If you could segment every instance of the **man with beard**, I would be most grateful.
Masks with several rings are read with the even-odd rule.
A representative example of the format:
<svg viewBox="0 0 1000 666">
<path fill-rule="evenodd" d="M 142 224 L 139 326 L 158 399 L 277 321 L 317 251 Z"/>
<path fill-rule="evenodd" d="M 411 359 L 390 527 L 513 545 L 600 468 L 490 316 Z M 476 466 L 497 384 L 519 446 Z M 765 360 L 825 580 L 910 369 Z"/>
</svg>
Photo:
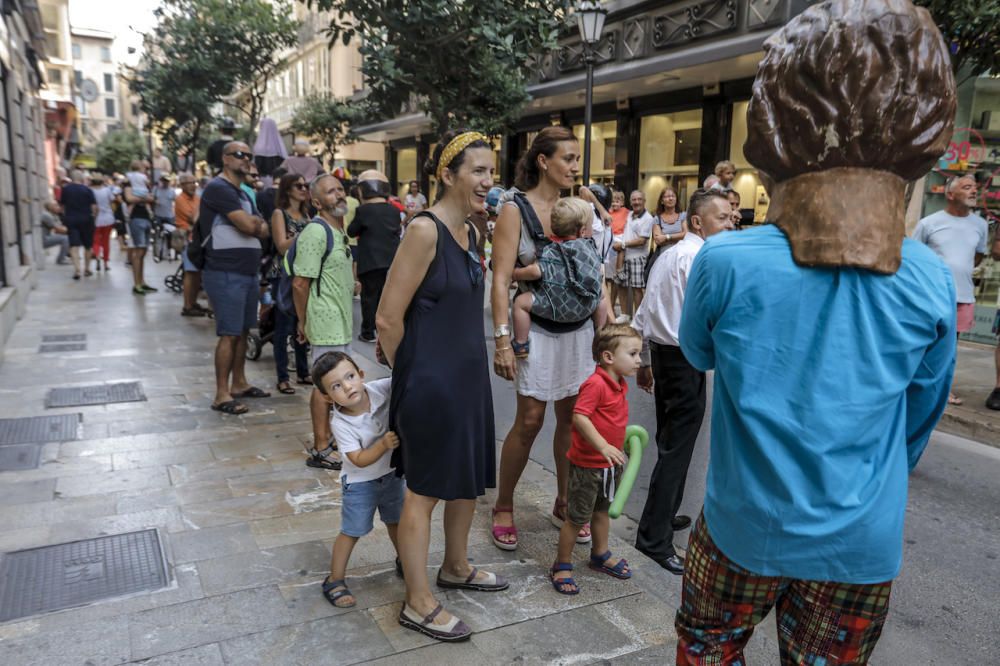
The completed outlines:
<svg viewBox="0 0 1000 666">
<path fill-rule="evenodd" d="M 954 280 L 957 305 L 956 329 L 959 334 L 970 331 L 974 323 L 975 297 L 972 275 L 973 269 L 981 263 L 987 251 L 988 226 L 984 219 L 971 211 L 977 204 L 977 185 L 972 175 L 967 175 L 950 179 L 945 186 L 946 208 L 920 220 L 913 234 L 913 238 L 929 246 L 945 263 L 951 271 Z M 960 405 L 963 401 L 951 392 L 948 399 L 949 404 Z"/>
<path fill-rule="evenodd" d="M 243 414 L 249 409 L 237 399 L 270 397 L 268 393 L 249 384 L 244 371 L 246 356 L 246 337 L 250 328 L 256 325 L 259 290 L 257 274 L 261 255 L 260 239 L 269 238 L 269 225 L 254 213 L 253 204 L 240 187 L 249 172 L 252 156 L 246 143 L 234 141 L 225 145 L 222 154 L 223 172 L 208 183 L 201 197 L 198 225 L 210 225 L 210 232 L 202 236 L 209 239 L 205 247 L 205 264 L 202 273 L 202 283 L 214 310 L 218 341 L 215 354 L 216 396 L 211 409 L 228 414 Z"/>
<path fill-rule="evenodd" d="M 330 175 L 321 175 L 312 180 L 310 187 L 312 202 L 318 213 L 296 238 L 292 287 L 300 342 L 309 342 L 313 363 L 326 352 L 335 351 L 350 353 L 350 342 L 353 331 L 353 296 L 358 286 L 353 277 L 353 262 L 344 225 L 344 216 L 347 211 L 346 193 L 340 180 Z M 315 388 L 310 401 L 315 446 L 306 464 L 313 467 L 340 469 L 330 428 L 330 405 Z"/>
</svg>

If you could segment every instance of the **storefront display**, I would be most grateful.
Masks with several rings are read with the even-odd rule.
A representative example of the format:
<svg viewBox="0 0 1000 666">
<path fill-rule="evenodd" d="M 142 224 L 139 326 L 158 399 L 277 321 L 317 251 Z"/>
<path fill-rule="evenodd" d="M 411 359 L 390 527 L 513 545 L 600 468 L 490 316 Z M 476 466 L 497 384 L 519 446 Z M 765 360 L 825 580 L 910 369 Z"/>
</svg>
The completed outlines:
<svg viewBox="0 0 1000 666">
<path fill-rule="evenodd" d="M 653 208 L 660 192 L 669 185 L 674 188 L 683 207 L 691 195 L 698 187 L 698 168 L 702 121 L 702 112 L 700 109 L 641 117 L 639 163 L 639 189 L 645 193 L 648 207 Z"/>
</svg>

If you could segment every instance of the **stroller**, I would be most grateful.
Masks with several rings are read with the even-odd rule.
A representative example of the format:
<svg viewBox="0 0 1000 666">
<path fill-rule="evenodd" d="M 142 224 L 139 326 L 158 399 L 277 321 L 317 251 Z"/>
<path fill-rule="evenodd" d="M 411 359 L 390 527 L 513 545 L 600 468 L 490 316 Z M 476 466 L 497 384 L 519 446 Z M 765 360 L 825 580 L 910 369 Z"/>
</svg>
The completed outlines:
<svg viewBox="0 0 1000 666">
<path fill-rule="evenodd" d="M 247 337 L 247 341 L 246 358 L 250 360 L 255 361 L 259 359 L 265 345 L 273 343 L 276 317 L 275 306 L 272 302 L 261 302 L 259 309 L 258 326 L 256 331 L 251 331 Z"/>
<path fill-rule="evenodd" d="M 183 283 L 184 271 L 183 264 L 179 265 L 174 273 L 164 278 L 165 286 L 171 291 L 177 293 L 182 293 L 183 289 Z"/>
</svg>

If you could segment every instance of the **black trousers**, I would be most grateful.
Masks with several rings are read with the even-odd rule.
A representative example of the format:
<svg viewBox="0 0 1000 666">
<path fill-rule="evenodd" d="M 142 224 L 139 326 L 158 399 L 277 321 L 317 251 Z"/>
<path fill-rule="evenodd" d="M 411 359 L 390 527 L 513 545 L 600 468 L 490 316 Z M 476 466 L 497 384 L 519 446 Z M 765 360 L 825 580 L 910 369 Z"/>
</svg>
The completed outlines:
<svg viewBox="0 0 1000 666">
<path fill-rule="evenodd" d="M 365 337 L 372 337 L 376 335 L 375 317 L 387 276 L 388 269 L 379 269 L 368 271 L 358 276 L 362 286 L 361 293 L 361 310 L 362 316 L 361 335 Z"/>
<path fill-rule="evenodd" d="M 652 355 L 652 366 L 657 427 L 656 438 L 658 458 L 651 476 L 650 487 L 638 529 L 636 547 L 655 559 L 661 560 L 676 554 L 673 542 L 672 521 L 680 507 L 689 466 L 706 407 L 706 375 L 690 365 L 678 347 L 650 343 Z"/>
</svg>

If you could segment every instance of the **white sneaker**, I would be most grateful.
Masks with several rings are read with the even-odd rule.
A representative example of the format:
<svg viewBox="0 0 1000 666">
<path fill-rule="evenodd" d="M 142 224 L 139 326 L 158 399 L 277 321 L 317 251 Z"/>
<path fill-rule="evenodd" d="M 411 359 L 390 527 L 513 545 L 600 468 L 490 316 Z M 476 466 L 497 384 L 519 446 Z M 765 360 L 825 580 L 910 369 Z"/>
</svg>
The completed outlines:
<svg viewBox="0 0 1000 666">
<path fill-rule="evenodd" d="M 625 314 L 621 314 L 616 318 L 614 323 L 619 324 L 629 324 L 631 320 L 629 316 Z"/>
</svg>

